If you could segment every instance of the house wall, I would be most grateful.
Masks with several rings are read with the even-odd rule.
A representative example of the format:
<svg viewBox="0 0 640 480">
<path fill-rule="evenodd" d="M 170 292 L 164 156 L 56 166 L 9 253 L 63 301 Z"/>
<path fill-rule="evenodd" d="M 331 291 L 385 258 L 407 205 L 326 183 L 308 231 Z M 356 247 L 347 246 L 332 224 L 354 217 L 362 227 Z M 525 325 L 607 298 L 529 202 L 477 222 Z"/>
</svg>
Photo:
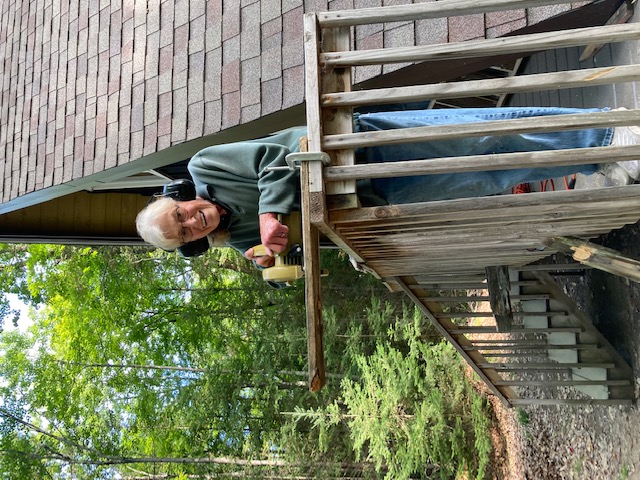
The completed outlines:
<svg viewBox="0 0 640 480">
<path fill-rule="evenodd" d="M 373 0 L 35 0 L 6 0 L 0 3 L 0 215 L 88 187 L 93 180 L 108 181 L 148 168 L 187 158 L 204 144 L 260 136 L 272 130 L 304 121 L 304 84 L 302 34 L 302 17 L 305 12 L 377 6 L 382 2 Z M 496 37 L 585 3 L 581 3 L 429 21 L 358 28 L 353 35 L 359 49 L 457 41 L 485 36 Z M 364 81 L 398 66 L 382 71 L 366 67 L 356 71 L 355 81 Z"/>
</svg>

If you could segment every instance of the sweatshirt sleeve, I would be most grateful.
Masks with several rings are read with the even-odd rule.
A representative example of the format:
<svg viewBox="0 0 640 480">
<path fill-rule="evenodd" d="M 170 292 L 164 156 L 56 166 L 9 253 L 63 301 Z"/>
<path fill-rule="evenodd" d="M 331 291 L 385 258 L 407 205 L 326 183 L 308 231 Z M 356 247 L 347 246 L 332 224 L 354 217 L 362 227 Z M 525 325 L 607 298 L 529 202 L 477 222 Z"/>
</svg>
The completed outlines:
<svg viewBox="0 0 640 480">
<path fill-rule="evenodd" d="M 219 145 L 206 148 L 194 156 L 189 164 L 189 170 L 195 181 L 211 185 L 215 191 L 230 190 L 235 184 L 238 195 L 252 186 L 256 189 L 257 198 L 236 199 L 238 204 L 258 200 L 258 214 L 270 212 L 288 214 L 296 201 L 299 188 L 299 176 L 297 171 L 286 170 L 264 171 L 268 167 L 286 167 L 286 156 L 294 150 L 288 145 L 270 141 L 270 138 L 258 140 Z"/>
</svg>

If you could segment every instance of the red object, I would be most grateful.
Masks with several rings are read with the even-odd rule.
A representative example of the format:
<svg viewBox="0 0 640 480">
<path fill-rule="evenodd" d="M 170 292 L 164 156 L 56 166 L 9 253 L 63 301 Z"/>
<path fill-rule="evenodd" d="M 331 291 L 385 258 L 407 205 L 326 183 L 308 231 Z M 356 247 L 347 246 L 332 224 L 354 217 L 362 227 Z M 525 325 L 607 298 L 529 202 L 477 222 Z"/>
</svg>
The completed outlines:
<svg viewBox="0 0 640 480">
<path fill-rule="evenodd" d="M 527 183 L 521 183 L 523 184 L 519 184 L 514 187 L 513 186 L 512 193 L 515 194 L 531 193 L 530 185 Z"/>
</svg>

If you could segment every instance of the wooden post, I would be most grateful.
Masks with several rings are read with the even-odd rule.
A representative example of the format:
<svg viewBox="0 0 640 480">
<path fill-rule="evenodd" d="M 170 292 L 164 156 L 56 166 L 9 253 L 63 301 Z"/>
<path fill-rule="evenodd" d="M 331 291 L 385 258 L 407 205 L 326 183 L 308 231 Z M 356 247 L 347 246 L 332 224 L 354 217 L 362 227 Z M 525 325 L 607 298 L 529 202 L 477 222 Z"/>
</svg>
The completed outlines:
<svg viewBox="0 0 640 480">
<path fill-rule="evenodd" d="M 497 325 L 498 332 L 506 332 L 511 330 L 513 319 L 513 315 L 510 297 L 510 286 L 509 271 L 507 266 L 497 266 L 493 267 L 486 267 L 487 285 L 490 303 Z"/>
<path fill-rule="evenodd" d="M 574 259 L 582 264 L 616 275 L 625 277 L 636 282 L 640 282 L 640 261 L 627 257 L 612 249 L 597 245 L 593 243 L 573 237 L 552 237 L 545 241 L 545 244 L 558 251 L 572 255 Z"/>
<path fill-rule="evenodd" d="M 319 391 L 325 383 L 325 370 L 323 346 L 321 289 L 319 259 L 319 230 L 313 225 L 318 221 L 322 222 L 326 217 L 321 161 L 303 161 L 300 168 L 302 225 L 305 283 L 309 388 L 313 392 Z M 305 87 L 307 106 L 307 118 L 308 144 L 301 142 L 300 151 L 321 152 L 322 125 L 320 121 L 322 113 L 319 103 L 320 73 L 318 67 L 320 34 L 315 13 L 304 14 L 305 44 Z"/>
<path fill-rule="evenodd" d="M 302 202 L 302 220 L 304 259 L 306 316 L 309 383 L 309 391 L 318 392 L 325 385 L 325 367 L 323 341 L 322 303 L 321 296 L 321 274 L 319 262 L 319 233 L 317 228 L 311 224 L 309 217 L 312 206 L 312 202 L 309 196 L 308 187 L 304 188 L 309 182 L 311 165 L 305 161 L 301 166 Z"/>
</svg>

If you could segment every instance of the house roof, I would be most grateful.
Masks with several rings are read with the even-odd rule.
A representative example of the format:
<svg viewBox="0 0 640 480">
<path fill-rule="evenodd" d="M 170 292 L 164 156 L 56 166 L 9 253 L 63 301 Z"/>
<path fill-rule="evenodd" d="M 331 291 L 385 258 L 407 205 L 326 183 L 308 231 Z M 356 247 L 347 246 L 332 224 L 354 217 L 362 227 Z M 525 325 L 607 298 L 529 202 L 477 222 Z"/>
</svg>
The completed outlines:
<svg viewBox="0 0 640 480">
<path fill-rule="evenodd" d="M 340 1 L 264 0 L 150 0 L 143 2 L 93 1 L 68 4 L 46 0 L 37 2 L 2 2 L 0 14 L 0 48 L 2 88 L 0 103 L 0 214 L 148 169 L 187 158 L 207 142 L 263 135 L 282 124 L 303 121 L 304 84 L 302 16 L 305 12 L 380 6 L 379 0 Z M 497 37 L 589 2 L 506 12 L 492 13 L 355 29 L 354 39 L 359 49 L 459 41 L 485 36 Z M 354 79 L 359 83 L 403 66 L 397 65 L 385 70 L 363 67 L 357 68 Z"/>
</svg>

